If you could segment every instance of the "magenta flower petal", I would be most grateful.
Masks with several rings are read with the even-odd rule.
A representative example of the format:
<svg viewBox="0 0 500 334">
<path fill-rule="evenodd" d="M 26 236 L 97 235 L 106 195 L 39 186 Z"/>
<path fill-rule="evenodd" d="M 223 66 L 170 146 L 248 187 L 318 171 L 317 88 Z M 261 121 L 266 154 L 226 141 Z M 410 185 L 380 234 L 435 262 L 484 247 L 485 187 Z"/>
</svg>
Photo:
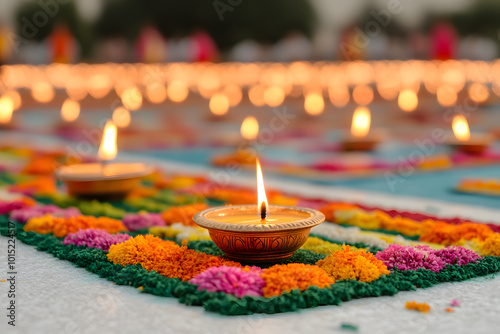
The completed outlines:
<svg viewBox="0 0 500 334">
<path fill-rule="evenodd" d="M 256 267 L 251 267 L 249 271 L 246 271 L 241 268 L 225 266 L 218 267 L 212 267 L 199 274 L 188 282 L 197 285 L 199 291 L 205 290 L 209 292 L 222 292 L 236 296 L 240 298 L 244 296 L 262 296 L 262 290 L 265 285 L 265 281 L 260 276 L 261 269 Z"/>
<path fill-rule="evenodd" d="M 127 214 L 123 219 L 123 223 L 129 231 L 135 231 L 140 229 L 147 228 L 153 226 L 164 226 L 166 222 L 162 219 L 161 214 L 149 213 L 140 213 L 138 214 Z"/>
<path fill-rule="evenodd" d="M 111 245 L 121 243 L 129 239 L 131 235 L 125 234 L 115 234 L 113 235 L 104 230 L 98 229 L 87 229 L 83 230 L 81 228 L 78 232 L 74 233 L 69 233 L 65 238 L 63 242 L 66 245 L 73 244 L 78 246 L 82 245 L 88 247 L 101 249 L 105 251 L 108 251 Z"/>
</svg>

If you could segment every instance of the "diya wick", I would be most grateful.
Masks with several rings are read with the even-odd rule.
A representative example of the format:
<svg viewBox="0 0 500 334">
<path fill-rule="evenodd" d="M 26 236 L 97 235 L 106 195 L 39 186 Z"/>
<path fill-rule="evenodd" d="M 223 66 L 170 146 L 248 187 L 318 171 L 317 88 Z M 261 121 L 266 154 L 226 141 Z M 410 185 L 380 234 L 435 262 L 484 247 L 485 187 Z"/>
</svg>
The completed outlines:
<svg viewBox="0 0 500 334">
<path fill-rule="evenodd" d="M 455 115 L 452 122 L 452 128 L 454 136 L 453 138 L 447 141 L 448 145 L 453 148 L 460 151 L 471 154 L 481 154 L 492 144 L 494 140 L 494 136 L 490 134 L 482 133 L 475 133 L 471 134 L 468 123 L 466 119 L 463 115 Z"/>
<path fill-rule="evenodd" d="M 350 134 L 344 137 L 341 143 L 343 151 L 372 151 L 384 138 L 383 134 L 379 131 L 370 131 L 371 119 L 370 110 L 366 107 L 359 107 L 354 111 L 353 115 Z"/>
<path fill-rule="evenodd" d="M 213 158 L 213 164 L 217 166 L 224 166 L 231 162 L 233 163 L 236 162 L 241 165 L 254 165 L 257 157 L 254 147 L 253 142 L 257 137 L 259 133 L 259 126 L 258 122 L 256 118 L 252 116 L 247 116 L 243 121 L 240 130 L 241 136 L 243 140 L 236 148 L 234 152 L 229 154 L 218 156 Z"/>
<path fill-rule="evenodd" d="M 224 206 L 207 209 L 196 214 L 193 218 L 194 222 L 200 226 L 208 229 L 211 238 L 216 245 L 225 253 L 228 258 L 245 263 L 276 263 L 284 260 L 292 256 L 294 252 L 302 246 L 308 238 L 311 228 L 323 222 L 325 218 L 324 214 L 316 210 L 291 206 L 269 205 L 265 191 L 261 167 L 258 158 L 256 162 L 257 172 L 258 205 L 246 205 Z"/>
<path fill-rule="evenodd" d="M 98 154 L 99 163 L 86 163 L 60 167 L 56 171 L 56 176 L 67 185 L 69 194 L 82 198 L 101 199 L 107 200 L 114 199 L 122 199 L 133 189 L 139 185 L 141 178 L 152 173 L 153 169 L 142 163 L 125 163 L 111 162 L 117 155 L 117 147 L 116 143 L 117 135 L 117 129 L 112 121 L 108 121 L 105 127 Z"/>
</svg>

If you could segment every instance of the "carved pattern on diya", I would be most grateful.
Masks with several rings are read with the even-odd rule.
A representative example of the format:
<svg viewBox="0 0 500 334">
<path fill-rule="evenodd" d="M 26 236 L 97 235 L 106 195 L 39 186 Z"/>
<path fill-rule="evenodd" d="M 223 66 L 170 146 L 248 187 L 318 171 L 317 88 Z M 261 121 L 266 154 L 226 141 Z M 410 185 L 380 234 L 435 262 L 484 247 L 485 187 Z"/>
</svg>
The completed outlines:
<svg viewBox="0 0 500 334">
<path fill-rule="evenodd" d="M 220 231 L 214 230 L 210 231 L 210 235 L 215 244 L 224 251 L 229 258 L 239 261 L 246 262 L 266 262 L 283 260 L 289 257 L 304 244 L 308 237 L 310 229 L 306 228 L 301 230 L 287 233 L 255 233 L 243 236 L 238 233 L 232 234 L 225 231 Z"/>
</svg>

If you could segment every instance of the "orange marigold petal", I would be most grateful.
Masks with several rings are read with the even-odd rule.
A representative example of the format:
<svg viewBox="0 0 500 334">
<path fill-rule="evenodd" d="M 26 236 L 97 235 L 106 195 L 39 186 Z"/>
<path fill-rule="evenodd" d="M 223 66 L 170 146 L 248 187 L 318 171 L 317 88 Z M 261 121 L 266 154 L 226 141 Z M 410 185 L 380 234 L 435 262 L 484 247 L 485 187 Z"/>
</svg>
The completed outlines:
<svg viewBox="0 0 500 334">
<path fill-rule="evenodd" d="M 416 310 L 420 312 L 426 313 L 432 308 L 426 303 L 418 303 L 415 301 L 407 301 L 405 305 L 405 308 L 412 310 Z"/>
<path fill-rule="evenodd" d="M 324 270 L 316 266 L 298 263 L 291 263 L 284 265 L 276 265 L 264 270 L 261 276 L 266 282 L 266 285 L 263 290 L 264 297 L 278 296 L 285 292 L 289 292 L 294 289 L 305 290 L 311 286 L 317 286 L 320 288 L 325 288 L 336 282 Z"/>
<path fill-rule="evenodd" d="M 119 264 L 123 266 L 139 264 L 148 271 L 154 270 L 160 274 L 170 278 L 178 278 L 184 281 L 188 281 L 200 273 L 211 267 L 228 266 L 242 267 L 239 263 L 227 260 L 220 257 L 197 252 L 193 250 L 182 247 L 171 241 L 166 241 L 151 235 L 139 235 L 122 243 L 113 245 L 110 248 L 107 256 L 109 260 L 115 264 Z"/>
<path fill-rule="evenodd" d="M 336 280 L 342 280 L 351 279 L 366 282 L 374 281 L 384 274 L 389 274 L 387 267 L 371 253 L 360 250 L 351 251 L 349 246 L 343 246 L 342 250 L 337 251 L 328 256 L 324 259 L 317 262 L 316 265 L 325 270 L 330 276 Z"/>
<path fill-rule="evenodd" d="M 180 222 L 184 225 L 196 226 L 192 219 L 195 214 L 199 212 L 208 208 L 207 204 L 201 203 L 173 207 L 167 210 L 162 213 L 162 217 L 166 224 L 171 224 L 175 223 Z"/>
</svg>

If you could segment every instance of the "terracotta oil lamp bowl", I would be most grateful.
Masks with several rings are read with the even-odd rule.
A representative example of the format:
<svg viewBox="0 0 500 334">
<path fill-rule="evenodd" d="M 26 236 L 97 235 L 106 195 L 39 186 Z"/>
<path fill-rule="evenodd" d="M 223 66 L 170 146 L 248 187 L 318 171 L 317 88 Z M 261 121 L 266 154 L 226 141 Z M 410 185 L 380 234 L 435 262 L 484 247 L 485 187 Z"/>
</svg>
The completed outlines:
<svg viewBox="0 0 500 334">
<path fill-rule="evenodd" d="M 192 218 L 198 225 L 208 229 L 212 240 L 230 259 L 245 263 L 260 263 L 279 262 L 292 256 L 294 252 L 302 246 L 308 238 L 311 228 L 323 222 L 326 218 L 321 212 L 312 209 L 286 206 L 271 205 L 268 210 L 266 220 L 262 220 L 256 209 L 256 205 L 238 205 L 212 208 L 199 212 Z"/>
<path fill-rule="evenodd" d="M 379 143 L 383 142 L 385 138 L 382 132 L 378 131 L 374 131 L 363 137 L 355 137 L 351 135 L 345 137 L 341 144 L 343 151 L 370 151 L 374 150 Z"/>
<path fill-rule="evenodd" d="M 80 198 L 99 199 L 111 200 L 124 198 L 130 191 L 139 186 L 141 179 L 154 171 L 151 168 L 141 163 L 110 163 L 108 164 L 94 163 L 81 164 L 61 167 L 56 172 L 56 176 L 67 185 L 69 194 Z"/>
<path fill-rule="evenodd" d="M 70 195 L 82 198 L 109 200 L 114 200 L 123 199 L 130 191 L 139 186 L 141 178 L 151 174 L 153 172 L 153 168 L 142 163 L 121 163 L 111 161 L 117 156 L 117 127 L 111 120 L 106 123 L 98 154 L 100 161 L 99 163 L 87 163 L 61 167 L 56 170 L 56 177 L 66 184 Z"/>
</svg>

